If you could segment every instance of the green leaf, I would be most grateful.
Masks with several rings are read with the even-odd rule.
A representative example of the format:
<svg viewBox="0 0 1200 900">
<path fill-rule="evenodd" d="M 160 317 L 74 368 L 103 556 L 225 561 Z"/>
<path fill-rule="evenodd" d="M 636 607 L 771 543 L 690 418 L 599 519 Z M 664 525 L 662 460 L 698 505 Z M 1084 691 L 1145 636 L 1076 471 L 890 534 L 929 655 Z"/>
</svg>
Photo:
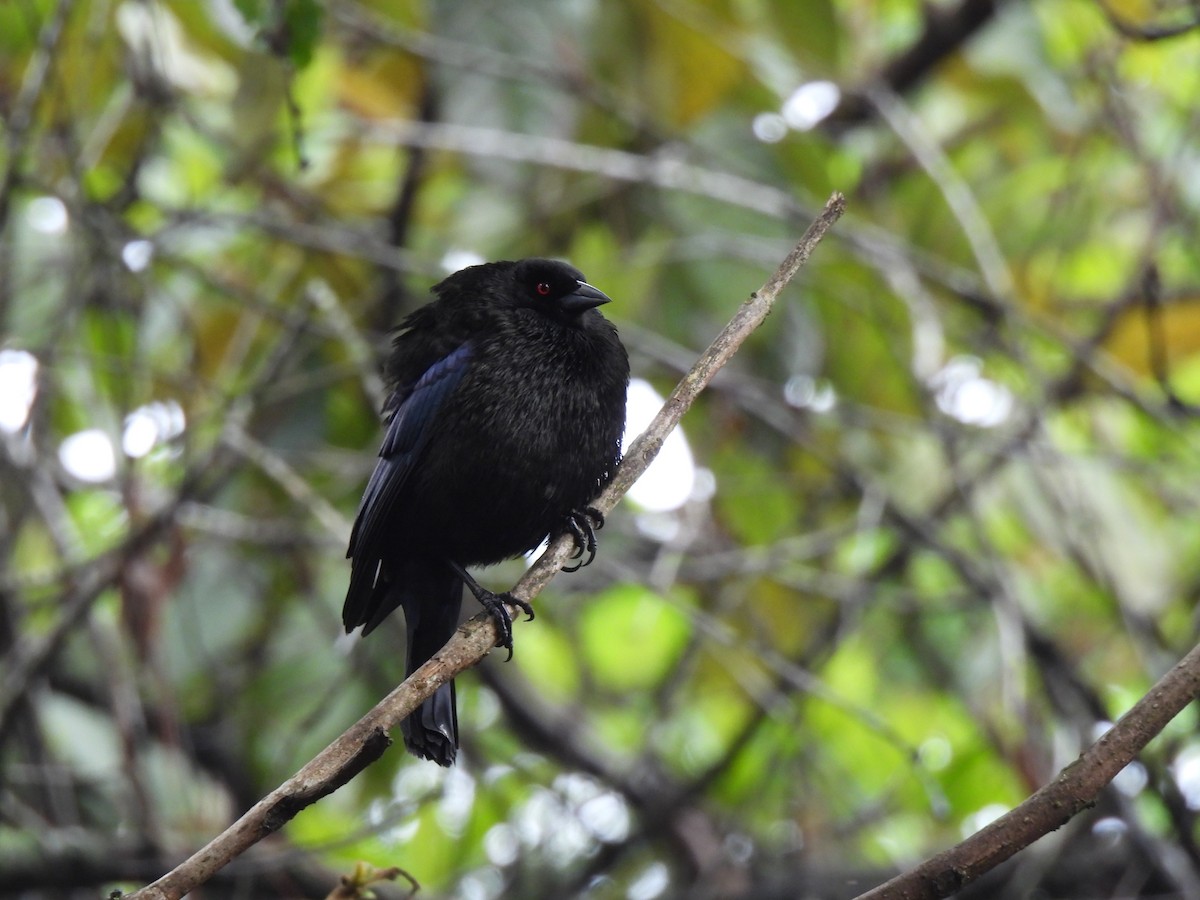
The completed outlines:
<svg viewBox="0 0 1200 900">
<path fill-rule="evenodd" d="M 287 4 L 285 13 L 288 39 L 287 48 L 290 59 L 298 69 L 303 69 L 311 62 L 320 33 L 322 10 L 315 0 L 292 0 Z"/>
<path fill-rule="evenodd" d="M 532 683 L 538 684 L 541 690 L 551 699 L 567 702 L 573 700 L 579 690 L 580 678 L 575 649 L 559 629 L 548 626 L 543 627 L 521 628 L 520 653 L 514 655 L 514 660 Z"/>
<path fill-rule="evenodd" d="M 298 69 L 306 67 L 311 61 L 321 34 L 320 28 L 323 12 L 316 0 L 286 0 L 281 4 L 277 3 L 267 4 L 260 0 L 234 0 L 234 5 L 248 25 L 257 31 L 274 53 L 285 54 Z"/>
<path fill-rule="evenodd" d="M 263 24 L 264 16 L 264 4 L 263 0 L 234 0 L 234 6 L 241 14 L 244 20 L 250 25 L 258 27 Z"/>
<path fill-rule="evenodd" d="M 687 639 L 691 629 L 688 619 L 677 607 L 642 585 L 618 585 L 593 599 L 584 611 L 581 632 L 584 656 L 598 682 L 617 690 L 646 688 L 658 683 L 675 662 Z"/>
</svg>

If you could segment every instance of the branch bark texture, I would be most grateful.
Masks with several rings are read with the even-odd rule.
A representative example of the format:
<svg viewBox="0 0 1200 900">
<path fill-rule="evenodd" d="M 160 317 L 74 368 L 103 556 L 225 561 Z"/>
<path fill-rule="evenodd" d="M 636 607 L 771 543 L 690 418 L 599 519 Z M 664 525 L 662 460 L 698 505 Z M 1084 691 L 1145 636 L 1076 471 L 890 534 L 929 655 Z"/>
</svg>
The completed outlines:
<svg viewBox="0 0 1200 900">
<path fill-rule="evenodd" d="M 209 844 L 153 884 L 127 895 L 127 900 L 176 900 L 200 885 L 244 851 L 279 828 L 305 808 L 343 785 L 383 754 L 392 741 L 388 734 L 423 700 L 458 673 L 480 662 L 497 643 L 492 616 L 482 613 L 465 623 L 446 646 L 294 775 L 260 801 Z M 699 394 L 770 312 L 775 300 L 808 259 L 815 247 L 845 210 L 845 198 L 835 192 L 799 242 L 761 289 L 751 295 L 677 386 L 648 428 L 630 445 L 612 481 L 593 505 L 607 514 L 655 458 L 663 442 Z M 535 598 L 565 564 L 574 544 L 567 535 L 553 543 L 513 589 L 514 596 L 527 601 Z"/>
</svg>

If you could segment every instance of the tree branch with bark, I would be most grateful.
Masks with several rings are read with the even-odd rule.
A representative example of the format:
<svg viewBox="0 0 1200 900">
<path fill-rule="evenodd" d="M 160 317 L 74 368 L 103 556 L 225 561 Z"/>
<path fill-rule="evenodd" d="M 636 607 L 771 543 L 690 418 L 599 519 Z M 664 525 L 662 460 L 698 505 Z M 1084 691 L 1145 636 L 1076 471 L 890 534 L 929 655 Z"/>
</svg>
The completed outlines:
<svg viewBox="0 0 1200 900">
<path fill-rule="evenodd" d="M 932 900 L 947 897 L 1094 804 L 1102 789 L 1144 749 L 1188 704 L 1200 697 L 1200 645 L 1196 646 L 1114 725 L 1054 779 L 1015 808 L 955 846 L 928 859 L 915 868 L 861 895 L 857 900 Z"/>
<path fill-rule="evenodd" d="M 175 900 L 205 882 L 241 853 L 278 829 L 306 807 L 343 786 L 382 755 L 391 744 L 390 732 L 443 683 L 480 662 L 497 643 L 494 620 L 483 612 L 462 625 L 447 645 L 282 785 L 267 795 L 210 843 L 156 882 L 127 896 L 129 900 Z M 606 515 L 653 461 L 666 437 L 713 378 L 768 315 L 781 292 L 805 264 L 816 246 L 846 209 L 843 196 L 834 194 L 797 244 L 766 283 L 741 305 L 731 320 L 680 381 L 648 428 L 630 445 L 612 480 L 593 505 Z M 565 564 L 574 546 L 569 534 L 556 540 L 513 588 L 512 595 L 527 602 L 536 597 Z"/>
</svg>

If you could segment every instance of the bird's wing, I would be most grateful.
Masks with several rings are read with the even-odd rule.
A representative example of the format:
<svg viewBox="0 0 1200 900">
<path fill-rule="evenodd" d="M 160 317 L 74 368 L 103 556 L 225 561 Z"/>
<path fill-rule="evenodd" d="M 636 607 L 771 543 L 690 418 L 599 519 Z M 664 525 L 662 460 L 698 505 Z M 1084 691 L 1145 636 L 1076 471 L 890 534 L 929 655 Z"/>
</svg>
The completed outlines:
<svg viewBox="0 0 1200 900">
<path fill-rule="evenodd" d="M 411 473 L 420 462 L 422 452 L 442 407 L 467 370 L 473 351 L 471 343 L 465 343 L 429 367 L 406 394 L 392 414 L 376 466 L 368 482 L 355 519 L 347 554 L 353 561 L 351 582 L 343 612 L 343 620 L 348 630 L 364 622 L 369 614 L 384 542 L 388 534 L 388 519 L 395 514 L 395 506 Z"/>
</svg>

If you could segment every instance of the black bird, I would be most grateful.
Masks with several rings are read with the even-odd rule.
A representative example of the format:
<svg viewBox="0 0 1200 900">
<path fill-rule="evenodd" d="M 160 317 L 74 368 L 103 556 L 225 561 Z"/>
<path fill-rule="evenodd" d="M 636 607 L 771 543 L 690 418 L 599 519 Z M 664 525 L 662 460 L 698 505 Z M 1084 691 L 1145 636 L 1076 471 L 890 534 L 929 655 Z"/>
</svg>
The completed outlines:
<svg viewBox="0 0 1200 900">
<path fill-rule="evenodd" d="M 547 536 L 569 531 L 575 536 L 579 566 L 591 562 L 602 517 L 587 505 L 610 478 L 619 459 L 629 375 L 628 357 L 615 329 L 595 308 L 611 300 L 566 263 L 537 258 L 484 264 L 462 269 L 432 288 L 437 299 L 408 316 L 399 327 L 385 370 L 391 393 L 385 405 L 386 436 L 357 513 L 348 550 L 353 569 L 342 615 L 347 632 L 361 625 L 367 635 L 398 606 L 404 610 L 408 634 L 407 672 L 411 674 L 445 644 L 457 627 L 464 583 L 496 620 L 500 645 L 512 650 L 511 622 L 503 600 L 534 614 L 527 604 L 482 588 L 465 569 L 516 557 L 537 547 Z M 447 766 L 453 763 L 458 745 L 454 687 L 451 681 L 422 704 L 401 726 L 409 752 Z"/>
</svg>

